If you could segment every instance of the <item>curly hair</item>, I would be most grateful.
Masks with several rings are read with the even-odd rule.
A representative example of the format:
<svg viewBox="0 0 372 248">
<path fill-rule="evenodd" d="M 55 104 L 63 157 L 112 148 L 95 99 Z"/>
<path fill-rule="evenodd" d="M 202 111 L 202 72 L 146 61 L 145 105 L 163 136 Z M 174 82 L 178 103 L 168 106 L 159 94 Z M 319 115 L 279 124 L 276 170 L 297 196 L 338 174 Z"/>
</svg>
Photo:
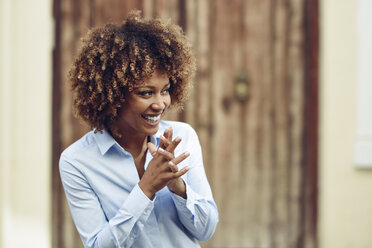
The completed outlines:
<svg viewBox="0 0 372 248">
<path fill-rule="evenodd" d="M 194 56 L 189 42 L 179 26 L 168 22 L 164 23 L 159 19 L 142 19 L 140 11 L 132 11 L 121 25 L 109 24 L 101 28 L 94 28 L 88 31 L 87 36 L 82 39 L 83 44 L 80 51 L 71 68 L 69 75 L 74 96 L 73 108 L 75 116 L 79 117 L 97 131 L 108 129 L 116 136 L 121 136 L 113 125 L 125 101 L 125 95 L 148 78 L 157 70 L 167 74 L 171 83 L 170 94 L 173 106 L 181 107 L 187 94 L 187 88 L 191 85 L 191 81 L 196 69 Z"/>
</svg>

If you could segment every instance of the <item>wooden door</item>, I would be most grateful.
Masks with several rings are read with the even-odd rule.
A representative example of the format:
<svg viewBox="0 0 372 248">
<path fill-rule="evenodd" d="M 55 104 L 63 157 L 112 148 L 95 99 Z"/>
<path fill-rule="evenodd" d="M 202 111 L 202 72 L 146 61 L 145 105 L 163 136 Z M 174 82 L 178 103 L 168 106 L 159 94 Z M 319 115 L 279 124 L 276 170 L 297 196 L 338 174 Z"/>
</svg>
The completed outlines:
<svg viewBox="0 0 372 248">
<path fill-rule="evenodd" d="M 100 0 L 55 0 L 54 7 L 56 22 L 56 48 L 54 54 L 53 135 L 53 247 L 80 247 L 81 243 L 70 216 L 58 173 L 58 159 L 61 151 L 88 130 L 71 116 L 71 96 L 66 83 L 67 73 L 79 44 L 79 39 L 91 26 L 102 25 L 108 21 L 121 21 L 132 8 L 143 9 L 144 16 L 168 18 L 182 26 L 193 44 L 198 61 L 198 69 L 194 87 L 183 111 L 169 113 L 166 118 L 188 122 L 197 130 L 203 149 L 206 170 L 220 214 L 220 222 L 213 238 L 202 245 L 206 247 L 265 247 L 269 248 L 316 247 L 317 165 L 317 56 L 318 52 L 317 1 L 303 0 L 146 0 L 139 1 Z"/>
</svg>

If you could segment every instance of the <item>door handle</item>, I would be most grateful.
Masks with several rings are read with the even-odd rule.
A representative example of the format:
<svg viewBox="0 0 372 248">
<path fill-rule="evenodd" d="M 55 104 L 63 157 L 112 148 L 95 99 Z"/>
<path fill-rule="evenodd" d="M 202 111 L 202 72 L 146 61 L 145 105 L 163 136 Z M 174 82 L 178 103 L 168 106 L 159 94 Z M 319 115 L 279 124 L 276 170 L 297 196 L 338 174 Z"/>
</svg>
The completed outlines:
<svg viewBox="0 0 372 248">
<path fill-rule="evenodd" d="M 237 100 L 240 101 L 247 101 L 249 97 L 249 83 L 248 76 L 246 73 L 242 72 L 242 73 L 237 74 L 235 78 L 234 95 Z"/>
</svg>

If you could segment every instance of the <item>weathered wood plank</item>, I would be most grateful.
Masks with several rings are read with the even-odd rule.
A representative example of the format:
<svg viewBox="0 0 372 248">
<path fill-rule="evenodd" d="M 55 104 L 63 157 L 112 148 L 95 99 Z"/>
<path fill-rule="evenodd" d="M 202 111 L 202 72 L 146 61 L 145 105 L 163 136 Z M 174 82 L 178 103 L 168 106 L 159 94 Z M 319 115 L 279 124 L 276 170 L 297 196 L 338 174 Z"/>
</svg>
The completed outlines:
<svg viewBox="0 0 372 248">
<path fill-rule="evenodd" d="M 247 245 L 256 246 L 272 247 L 271 235 L 272 223 L 272 190 L 273 184 L 272 176 L 273 170 L 273 160 L 271 154 L 271 145 L 273 137 L 271 124 L 272 106 L 272 82 L 273 78 L 272 71 L 271 44 L 271 27 L 270 23 L 271 9 L 271 3 L 268 1 L 246 1 L 244 8 L 245 17 L 244 19 L 245 41 L 244 55 L 245 69 L 248 73 L 249 78 L 250 96 L 247 107 L 248 111 L 245 120 L 247 124 L 246 140 L 247 144 L 246 150 L 248 163 L 246 164 L 249 168 L 246 172 L 246 177 L 249 184 L 250 192 L 248 193 L 249 201 L 247 200 L 246 211 L 251 213 L 248 217 L 247 224 L 249 232 L 244 234 L 251 237 L 247 241 Z"/>
<path fill-rule="evenodd" d="M 273 237 L 273 247 L 288 247 L 288 228 L 280 228 L 288 225 L 288 207 L 287 203 L 288 195 L 288 183 L 289 175 L 297 177 L 300 176 L 288 171 L 289 166 L 289 152 L 288 133 L 289 129 L 288 108 L 292 103 L 288 98 L 287 92 L 288 90 L 288 73 L 290 73 L 287 69 L 288 39 L 288 35 L 291 31 L 288 26 L 289 19 L 289 15 L 286 1 L 276 1 L 273 7 L 272 24 L 273 22 L 273 76 L 275 80 L 272 84 L 273 94 L 273 131 L 275 137 L 273 141 L 273 165 L 276 169 L 273 177 L 274 183 L 273 191 L 275 216 L 273 215 L 274 228 Z"/>
<path fill-rule="evenodd" d="M 213 172 L 213 186 L 214 192 L 218 192 L 216 198 L 221 217 L 220 222 L 221 223 L 214 238 L 214 242 L 219 245 L 225 246 L 233 244 L 240 245 L 244 242 L 244 238 L 241 234 L 242 219 L 241 217 L 245 209 L 241 207 L 239 181 L 241 167 L 240 152 L 239 144 L 241 135 L 239 125 L 240 106 L 234 99 L 235 74 L 240 71 L 241 62 L 239 58 L 239 13 L 240 1 L 213 1 L 213 7 L 209 8 L 214 10 L 213 29 L 211 39 L 213 43 L 211 75 L 213 84 L 211 88 L 213 92 L 212 100 L 213 114 L 211 121 L 213 128 L 213 152 L 212 157 L 214 157 Z"/>
<path fill-rule="evenodd" d="M 80 136 L 87 130 L 73 116 L 71 111 L 72 97 L 67 81 L 67 76 L 74 57 L 79 47 L 78 43 L 80 36 L 86 32 L 90 24 L 90 12 L 84 10 L 89 9 L 89 1 L 81 1 L 77 2 L 65 0 L 60 2 L 60 13 L 61 17 L 60 32 L 59 51 L 70 51 L 64 52 L 60 59 L 60 65 L 59 72 L 60 78 L 57 79 L 60 86 L 61 100 L 64 104 L 61 105 L 59 111 L 54 114 L 59 114 L 60 126 L 60 135 L 57 139 L 61 151 L 54 153 L 59 156 L 60 152 Z M 54 247 L 82 247 L 81 242 L 71 218 L 70 212 L 66 201 L 60 180 L 58 170 L 58 159 L 54 159 L 53 171 L 55 171 L 53 180 L 59 182 L 59 194 L 60 200 L 58 200 L 60 217 L 56 219 L 57 222 L 53 225 L 54 229 L 63 230 L 61 237 L 57 239 L 53 239 Z"/>
<path fill-rule="evenodd" d="M 195 84 L 195 105 L 198 106 L 195 110 L 196 122 L 196 127 L 203 150 L 203 157 L 206 170 L 208 171 L 209 159 L 210 124 L 211 123 L 210 108 L 210 99 L 209 95 L 210 91 L 209 68 L 210 65 L 209 60 L 209 33 L 210 29 L 208 16 L 209 14 L 208 1 L 198 1 L 196 7 L 198 16 L 196 21 L 197 27 L 197 41 L 194 45 L 196 52 L 197 50 L 198 66 L 198 72 Z"/>
<path fill-rule="evenodd" d="M 143 8 L 143 16 L 146 18 L 153 18 L 154 14 L 153 12 L 154 10 L 154 1 L 152 0 L 142 0 Z"/>
<path fill-rule="evenodd" d="M 290 163 L 288 170 L 291 176 L 289 183 L 289 208 L 291 215 L 288 225 L 289 246 L 293 247 L 304 247 L 304 243 L 300 240 L 303 234 L 305 223 L 301 215 L 301 212 L 304 206 L 301 203 L 301 192 L 304 187 L 303 178 L 303 165 L 304 151 L 303 147 L 304 127 L 303 118 L 305 95 L 304 97 L 305 80 L 304 75 L 305 71 L 304 60 L 305 60 L 304 53 L 304 3 L 293 1 L 288 1 L 288 11 L 291 15 L 288 25 L 290 31 L 288 37 L 288 57 L 287 62 L 288 80 L 289 98 L 291 103 L 288 107 L 289 119 L 290 123 L 288 136 L 291 150 L 289 159 Z M 307 202 L 306 196 L 302 202 Z"/>
<path fill-rule="evenodd" d="M 187 12 L 185 14 L 186 18 L 185 22 L 186 24 L 186 28 L 185 32 L 186 32 L 189 39 L 192 44 L 195 44 L 197 43 L 197 32 L 196 28 L 197 24 L 196 18 L 197 18 L 196 10 L 196 6 L 197 4 L 196 0 L 187 0 L 185 5 L 186 9 L 183 11 Z M 184 107 L 183 114 L 184 122 L 186 119 L 188 123 L 195 128 L 196 128 L 196 123 L 195 110 L 196 106 L 195 102 L 196 94 L 195 88 L 194 86 L 189 89 L 189 95 Z M 197 52 L 195 45 L 192 47 L 196 57 L 197 58 L 198 57 Z M 194 79 L 194 85 L 195 83 L 195 79 Z"/>
<path fill-rule="evenodd" d="M 78 37 L 81 35 L 80 32 L 86 32 L 90 22 L 89 13 L 81 13 L 89 5 L 89 1 L 83 1 L 76 3 L 73 1 L 63 1 L 62 4 L 65 8 L 62 8 L 63 12 L 67 16 L 63 18 L 64 22 L 62 23 L 61 48 L 62 51 L 67 51 L 62 58 L 61 74 L 62 76 L 61 80 L 62 88 L 62 98 L 65 103 L 61 107 L 61 124 L 62 122 L 61 137 L 62 149 L 66 148 L 72 141 L 77 139 L 77 130 L 81 129 L 81 128 L 78 122 L 73 116 L 71 111 L 72 105 L 72 94 L 69 89 L 67 75 L 79 46 L 77 42 Z M 82 247 L 80 239 L 76 232 L 76 229 L 72 221 L 68 206 L 63 193 L 62 197 L 63 209 L 63 245 L 60 247 Z M 69 126 L 65 124 L 70 123 Z M 85 30 L 79 30 L 85 28 Z"/>
<path fill-rule="evenodd" d="M 135 9 L 142 10 L 142 1 L 136 1 L 132 0 L 128 1 L 116 0 L 92 0 L 92 4 L 91 9 L 93 17 L 93 26 L 100 26 L 110 22 L 118 23 L 122 22 L 131 10 Z"/>
</svg>

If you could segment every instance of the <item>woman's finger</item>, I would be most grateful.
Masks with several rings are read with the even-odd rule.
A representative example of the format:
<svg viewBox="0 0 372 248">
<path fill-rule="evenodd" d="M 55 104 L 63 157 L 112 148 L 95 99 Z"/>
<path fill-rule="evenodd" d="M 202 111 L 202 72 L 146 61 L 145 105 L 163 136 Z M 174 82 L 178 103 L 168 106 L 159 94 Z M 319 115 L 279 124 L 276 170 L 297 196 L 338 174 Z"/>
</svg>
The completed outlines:
<svg viewBox="0 0 372 248">
<path fill-rule="evenodd" d="M 158 154 L 162 155 L 165 159 L 169 161 L 173 159 L 174 159 L 174 155 L 171 153 L 167 151 L 162 148 L 159 147 L 159 149 L 157 151 Z"/>
<path fill-rule="evenodd" d="M 162 135 L 160 136 L 161 144 L 158 146 L 164 149 L 166 149 L 171 143 L 171 141 L 166 138 Z"/>
<path fill-rule="evenodd" d="M 172 127 L 167 128 L 169 129 L 168 132 L 168 138 L 167 136 L 168 140 L 171 140 L 172 142 L 173 138 L 173 131 Z"/>
<path fill-rule="evenodd" d="M 150 154 L 154 157 L 157 153 L 157 149 L 155 145 L 153 143 L 149 142 L 147 144 L 148 150 L 149 148 Z"/>
<path fill-rule="evenodd" d="M 182 176 L 189 171 L 190 168 L 187 166 L 185 166 L 185 167 L 180 170 L 180 171 L 173 173 L 173 178 L 178 178 Z"/>
<path fill-rule="evenodd" d="M 176 157 L 172 160 L 173 163 L 177 165 L 178 164 L 188 157 L 190 154 L 189 152 L 186 152 Z"/>
<path fill-rule="evenodd" d="M 168 127 L 164 132 L 164 134 L 163 134 L 166 139 L 170 138 L 169 137 L 169 132 L 171 128 L 172 127 Z"/>
<path fill-rule="evenodd" d="M 172 153 L 174 153 L 175 148 L 176 148 L 181 141 L 182 139 L 180 137 L 176 137 L 167 147 L 166 150 Z"/>
<path fill-rule="evenodd" d="M 171 127 L 167 128 L 164 132 L 163 135 L 160 136 L 161 144 L 160 142 L 159 147 L 164 148 L 162 149 L 166 149 L 169 144 L 170 144 L 171 140 L 168 139 L 169 135 L 169 134 Z"/>
<path fill-rule="evenodd" d="M 169 161 L 168 164 L 172 172 L 174 173 L 178 172 L 178 167 L 175 165 L 177 164 L 175 164 L 171 161 Z"/>
</svg>

